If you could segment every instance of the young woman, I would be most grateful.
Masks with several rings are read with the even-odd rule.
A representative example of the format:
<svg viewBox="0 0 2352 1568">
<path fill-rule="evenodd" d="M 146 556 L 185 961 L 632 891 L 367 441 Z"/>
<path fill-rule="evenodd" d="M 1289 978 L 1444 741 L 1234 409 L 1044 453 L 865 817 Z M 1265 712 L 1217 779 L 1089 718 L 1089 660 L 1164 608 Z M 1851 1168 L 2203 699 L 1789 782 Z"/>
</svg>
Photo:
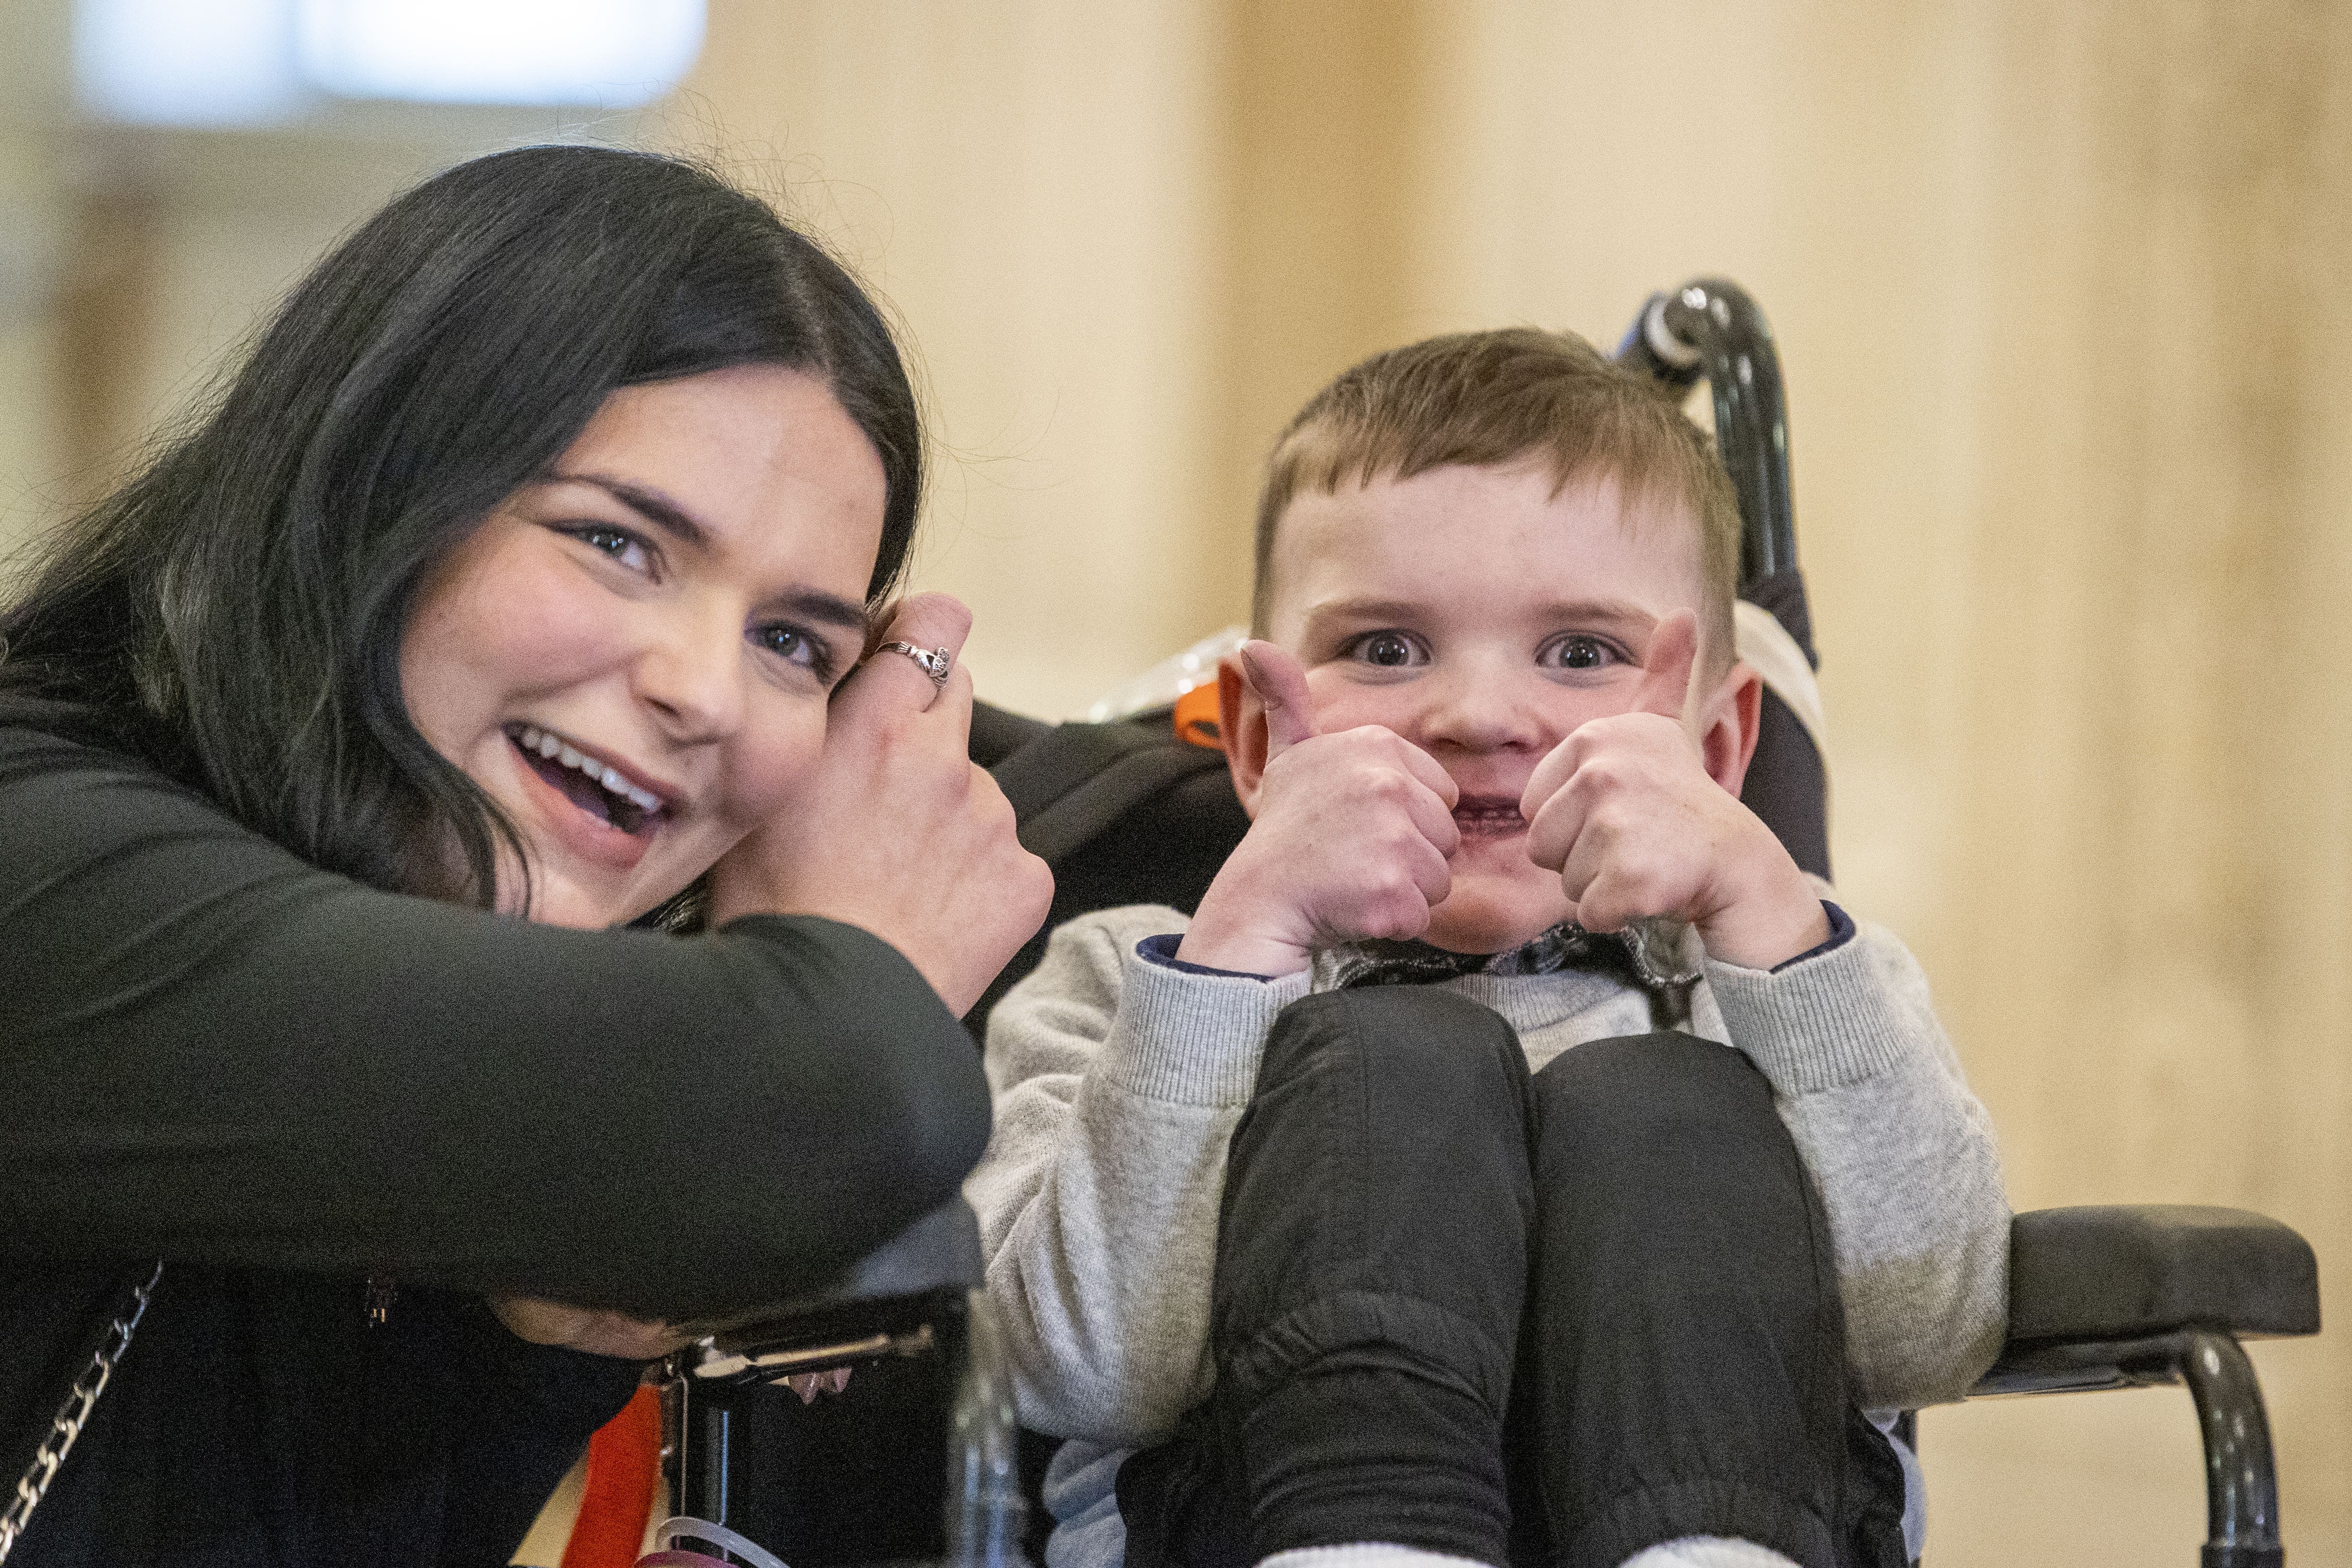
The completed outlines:
<svg viewBox="0 0 2352 1568">
<path fill-rule="evenodd" d="M 922 468 L 916 405 L 887 327 L 848 276 L 760 204 L 688 164 L 616 151 L 542 147 L 469 162 L 396 200 L 299 286 L 208 412 L 121 491 L 53 537 L 0 632 L 0 1436 L 5 1498 L 124 1287 L 163 1262 L 145 1319 L 8 1565 L 502 1563 L 557 1479 L 687 1317 L 746 1310 L 816 1283 L 951 1193 L 986 1139 L 987 1093 L 960 1014 L 1044 916 L 1051 877 L 1015 843 L 1010 807 L 965 757 L 971 686 L 953 657 L 969 619 L 951 600 L 921 595 L 866 638 L 908 554 Z"/>
</svg>

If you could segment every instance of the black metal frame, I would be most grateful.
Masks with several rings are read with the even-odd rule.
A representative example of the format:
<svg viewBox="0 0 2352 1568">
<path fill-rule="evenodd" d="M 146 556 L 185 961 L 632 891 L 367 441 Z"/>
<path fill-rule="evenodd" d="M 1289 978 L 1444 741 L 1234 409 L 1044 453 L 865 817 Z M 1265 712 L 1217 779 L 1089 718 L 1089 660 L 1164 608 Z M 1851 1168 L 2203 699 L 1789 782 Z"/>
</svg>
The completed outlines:
<svg viewBox="0 0 2352 1568">
<path fill-rule="evenodd" d="M 2275 1461 L 2257 1375 L 2235 1335 L 2224 1327 L 2189 1327 L 2133 1339 L 2011 1346 L 1973 1392 L 1979 1397 L 2187 1385 L 2199 1419 L 2206 1472 L 2208 1534 L 2202 1555 L 2203 1568 L 2271 1568 L 2285 1561 L 2279 1524 Z"/>
<path fill-rule="evenodd" d="M 2223 1210 L 2113 1208 L 2042 1211 L 2016 1217 L 2012 1239 L 2012 1333 L 2033 1333 L 2053 1314 L 2035 1292 L 2073 1297 L 2097 1293 L 2063 1276 L 2080 1255 L 2107 1245 L 2087 1271 L 2120 1298 L 2111 1312 L 2075 1310 L 2064 1335 L 2014 1340 L 1973 1393 L 1977 1397 L 2187 1384 L 2199 1416 L 2205 1463 L 2209 1523 L 2202 1568 L 2276 1568 L 2285 1561 L 2278 1512 L 2275 1459 L 2258 1379 L 2238 1340 L 2241 1334 L 2317 1333 L 2316 1266 L 2301 1237 L 2261 1217 Z M 1702 277 L 1644 302 L 1616 357 L 1681 392 L 1705 379 L 1713 396 L 1717 452 L 1732 479 L 1742 519 L 1741 593 L 1770 608 L 1818 667 L 1796 568 L 1787 410 L 1776 350 L 1761 309 L 1736 283 Z M 2179 1322 L 2151 1326 L 2130 1298 L 2163 1298 Z M 1755 591 L 1770 583 L 1783 589 L 1771 596 Z"/>
<path fill-rule="evenodd" d="M 662 1364 L 663 1472 L 677 1511 L 741 1532 L 799 1568 L 867 1560 L 877 1546 L 892 1561 L 944 1564 L 949 1568 L 1020 1568 L 1026 1520 L 1012 1389 L 993 1320 L 985 1301 L 977 1222 L 961 1197 L 911 1225 L 829 1288 L 677 1352 Z M 845 1368 L 873 1385 L 906 1372 L 881 1411 L 877 1434 L 887 1446 L 836 1474 L 856 1494 L 816 1507 L 807 1487 L 744 1497 L 781 1459 L 798 1464 L 815 1452 L 843 1458 L 823 1437 L 814 1449 L 793 1448 L 798 1397 L 781 1385 L 787 1377 Z"/>
<path fill-rule="evenodd" d="M 1717 454 L 1732 480 L 1743 524 L 1740 577 L 1743 591 L 1797 565 L 1786 407 L 1775 346 L 1761 310 L 1741 288 L 1727 280 L 1700 278 L 1647 301 L 1618 350 L 1618 359 L 1683 392 L 1704 379 L 1714 404 Z"/>
</svg>

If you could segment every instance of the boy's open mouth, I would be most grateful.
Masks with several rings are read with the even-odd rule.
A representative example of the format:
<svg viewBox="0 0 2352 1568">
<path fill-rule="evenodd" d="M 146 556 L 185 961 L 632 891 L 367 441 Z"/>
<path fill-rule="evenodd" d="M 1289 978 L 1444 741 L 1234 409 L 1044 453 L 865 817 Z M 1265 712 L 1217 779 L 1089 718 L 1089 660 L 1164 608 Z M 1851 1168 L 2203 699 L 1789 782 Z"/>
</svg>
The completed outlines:
<svg viewBox="0 0 2352 1568">
<path fill-rule="evenodd" d="M 528 724 L 509 727 L 509 737 L 535 773 L 588 814 L 632 836 L 650 832 L 666 813 L 662 798 L 635 785 L 616 770 L 585 755 L 562 738 Z"/>
<path fill-rule="evenodd" d="M 1500 796 L 1477 796 L 1464 794 L 1459 797 L 1453 813 L 1460 832 L 1465 837 L 1507 837 L 1524 831 L 1528 824 L 1521 815 L 1517 798 Z"/>
</svg>

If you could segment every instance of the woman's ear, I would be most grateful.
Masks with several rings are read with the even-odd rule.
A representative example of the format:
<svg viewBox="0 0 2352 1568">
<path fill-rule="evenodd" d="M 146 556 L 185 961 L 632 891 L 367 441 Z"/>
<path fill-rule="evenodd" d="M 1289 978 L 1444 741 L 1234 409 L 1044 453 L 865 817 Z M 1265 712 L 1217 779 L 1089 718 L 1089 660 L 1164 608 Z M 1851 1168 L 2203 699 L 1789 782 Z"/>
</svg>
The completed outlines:
<svg viewBox="0 0 2352 1568">
<path fill-rule="evenodd" d="M 1727 791 L 1738 798 L 1759 737 L 1762 680 L 1756 671 L 1743 663 L 1735 662 L 1703 705 L 1698 720 L 1698 737 L 1705 770 Z"/>
<path fill-rule="evenodd" d="M 1237 653 L 1227 653 L 1218 665 L 1219 733 L 1235 791 L 1245 813 L 1255 820 L 1268 751 L 1268 729 L 1264 704 L 1244 678 Z"/>
</svg>

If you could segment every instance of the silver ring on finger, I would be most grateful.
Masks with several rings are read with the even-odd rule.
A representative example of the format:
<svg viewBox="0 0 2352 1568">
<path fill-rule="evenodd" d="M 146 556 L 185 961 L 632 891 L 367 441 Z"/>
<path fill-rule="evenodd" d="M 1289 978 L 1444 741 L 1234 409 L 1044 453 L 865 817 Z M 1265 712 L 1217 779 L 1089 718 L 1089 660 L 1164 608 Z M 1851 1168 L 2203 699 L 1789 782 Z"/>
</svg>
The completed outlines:
<svg viewBox="0 0 2352 1568">
<path fill-rule="evenodd" d="M 945 644 L 928 651 L 905 641 L 890 641 L 881 644 L 876 652 L 901 653 L 914 661 L 932 681 L 936 688 L 944 689 L 953 663 L 953 653 Z"/>
</svg>

